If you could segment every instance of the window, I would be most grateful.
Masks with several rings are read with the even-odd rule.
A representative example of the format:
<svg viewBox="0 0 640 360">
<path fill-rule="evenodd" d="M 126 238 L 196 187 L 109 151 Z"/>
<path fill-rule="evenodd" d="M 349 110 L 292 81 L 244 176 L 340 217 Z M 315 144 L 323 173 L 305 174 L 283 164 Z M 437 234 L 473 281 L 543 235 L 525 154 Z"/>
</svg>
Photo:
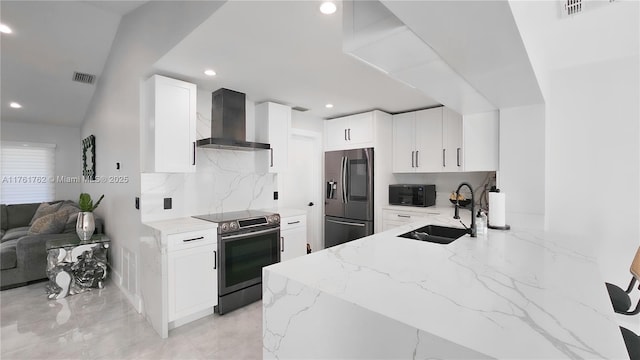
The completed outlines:
<svg viewBox="0 0 640 360">
<path fill-rule="evenodd" d="M 51 201 L 55 199 L 55 144 L 2 142 L 1 149 L 1 174 L 2 178 L 0 199 L 0 203 L 9 204 L 29 203 Z"/>
</svg>

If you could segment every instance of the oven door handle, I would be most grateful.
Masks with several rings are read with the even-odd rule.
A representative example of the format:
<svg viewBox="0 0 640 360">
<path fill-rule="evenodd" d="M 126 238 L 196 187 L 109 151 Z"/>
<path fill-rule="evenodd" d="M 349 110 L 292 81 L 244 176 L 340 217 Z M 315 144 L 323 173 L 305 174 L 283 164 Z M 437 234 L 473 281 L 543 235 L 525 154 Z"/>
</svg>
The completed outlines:
<svg viewBox="0 0 640 360">
<path fill-rule="evenodd" d="M 222 236 L 221 235 L 221 240 L 223 240 L 239 238 L 250 236 L 258 235 L 277 232 L 279 230 L 279 226 L 278 228 L 274 228 L 265 230 L 255 231 L 245 233 L 236 235 Z"/>
</svg>

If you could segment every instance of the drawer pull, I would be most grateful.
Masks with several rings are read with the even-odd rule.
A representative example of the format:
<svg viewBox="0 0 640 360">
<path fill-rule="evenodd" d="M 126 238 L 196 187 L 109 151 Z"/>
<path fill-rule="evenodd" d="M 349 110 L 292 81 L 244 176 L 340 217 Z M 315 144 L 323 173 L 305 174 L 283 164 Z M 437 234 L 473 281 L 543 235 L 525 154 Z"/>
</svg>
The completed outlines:
<svg viewBox="0 0 640 360">
<path fill-rule="evenodd" d="M 300 221 L 295 221 L 291 222 L 288 222 L 288 225 L 291 225 L 300 223 Z"/>
<path fill-rule="evenodd" d="M 187 242 L 201 240 L 205 238 L 202 236 L 200 237 L 190 239 L 186 239 L 182 241 L 184 242 Z"/>
<path fill-rule="evenodd" d="M 217 268 L 217 251 L 215 250 L 213 251 L 214 255 L 214 268 L 212 269 L 216 270 Z"/>
<path fill-rule="evenodd" d="M 281 237 L 281 252 L 284 252 L 285 251 L 284 246 L 284 237 Z"/>
<path fill-rule="evenodd" d="M 403 218 L 411 218 L 411 216 L 409 215 L 402 215 L 398 214 L 397 216 Z"/>
</svg>

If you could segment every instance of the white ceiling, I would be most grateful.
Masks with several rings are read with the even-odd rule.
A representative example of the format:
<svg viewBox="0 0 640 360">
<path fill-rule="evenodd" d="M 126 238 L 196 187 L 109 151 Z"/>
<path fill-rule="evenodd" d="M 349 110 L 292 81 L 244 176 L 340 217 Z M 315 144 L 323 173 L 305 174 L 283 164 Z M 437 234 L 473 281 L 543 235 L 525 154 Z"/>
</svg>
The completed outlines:
<svg viewBox="0 0 640 360">
<path fill-rule="evenodd" d="M 401 82 L 343 52 L 342 3 L 338 1 L 338 12 L 328 16 L 318 12 L 320 1 L 245 1 L 231 0 L 224 5 L 156 63 L 152 71 L 197 83 L 201 91 L 213 91 L 223 87 L 246 93 L 248 98 L 257 103 L 268 100 L 309 109 L 308 115 L 325 118 L 377 109 L 393 113 L 439 105 L 422 91 Z M 1 21 L 14 28 L 14 34 L 2 34 L 1 93 L 1 120 L 78 126 L 82 124 L 96 86 L 71 82 L 73 71 L 96 74 L 98 84 L 122 15 L 134 10 L 146 1 L 13 1 L 1 0 L 0 5 Z M 19 110 L 8 108 L 9 101 L 19 101 L 24 107 Z M 212 68 L 218 73 L 214 78 L 203 75 L 205 68 Z M 324 108 L 327 103 L 335 104 L 333 109 Z M 516 88 L 504 87 L 504 91 L 512 91 Z"/>
<path fill-rule="evenodd" d="M 380 109 L 391 113 L 433 106 L 439 104 L 418 90 L 406 85 L 342 52 L 342 22 L 341 3 L 335 14 L 329 16 L 321 14 L 318 9 L 321 1 L 229 1 L 155 64 L 156 72 L 176 77 L 199 84 L 199 90 L 213 91 L 223 87 L 246 93 L 247 98 L 257 103 L 268 100 L 309 109 L 308 115 L 327 118 L 374 109 Z M 207 68 L 213 68 L 218 74 L 210 79 L 202 73 Z M 335 104 L 333 109 L 325 109 L 327 103 Z"/>
<path fill-rule="evenodd" d="M 83 121 L 97 84 L 90 85 L 71 81 L 75 70 L 96 75 L 98 83 L 107 58 L 122 15 L 141 5 L 144 1 L 12 1 L 2 0 L 0 4 L 0 22 L 13 28 L 13 34 L 1 34 L 1 97 L 0 112 L 2 121 L 51 124 L 56 125 L 79 126 Z M 14 100 L 22 105 L 23 109 L 13 109 L 8 106 Z"/>
</svg>

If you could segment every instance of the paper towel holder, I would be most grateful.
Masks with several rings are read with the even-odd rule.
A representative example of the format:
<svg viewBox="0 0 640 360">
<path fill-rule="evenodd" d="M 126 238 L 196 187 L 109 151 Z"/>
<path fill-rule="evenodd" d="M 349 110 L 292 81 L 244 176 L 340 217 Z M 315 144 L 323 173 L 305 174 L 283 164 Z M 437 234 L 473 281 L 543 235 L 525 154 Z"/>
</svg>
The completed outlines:
<svg viewBox="0 0 640 360">
<path fill-rule="evenodd" d="M 510 225 L 506 224 L 502 226 L 497 226 L 489 224 L 486 226 L 490 229 L 503 230 L 510 230 Z M 500 191 L 496 186 L 492 186 L 489 192 L 500 192 Z"/>
</svg>

